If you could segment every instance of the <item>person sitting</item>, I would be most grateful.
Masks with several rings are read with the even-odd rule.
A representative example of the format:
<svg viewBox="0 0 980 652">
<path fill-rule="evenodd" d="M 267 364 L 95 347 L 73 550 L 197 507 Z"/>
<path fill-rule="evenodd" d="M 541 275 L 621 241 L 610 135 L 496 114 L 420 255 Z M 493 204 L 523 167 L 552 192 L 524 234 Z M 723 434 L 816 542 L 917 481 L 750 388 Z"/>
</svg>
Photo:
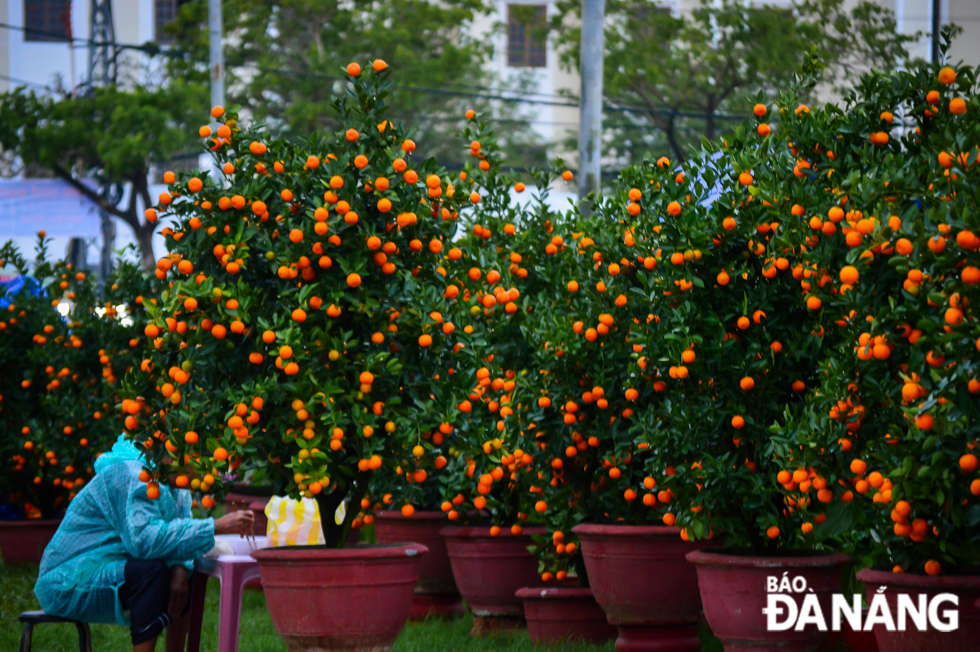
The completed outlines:
<svg viewBox="0 0 980 652">
<path fill-rule="evenodd" d="M 159 633 L 167 629 L 166 652 L 184 651 L 189 621 L 189 595 L 195 561 L 214 547 L 216 534 L 250 534 L 255 517 L 251 511 L 236 511 L 217 519 L 194 519 L 191 513 L 191 493 L 161 484 L 157 499 L 149 499 L 146 484 L 139 479 L 145 460 L 133 444 L 121 435 L 110 452 L 99 455 L 94 466 L 96 476 L 73 498 L 56 533 L 42 557 L 35 593 L 45 613 L 88 623 L 113 623 L 130 627 L 134 652 L 153 652 Z"/>
</svg>

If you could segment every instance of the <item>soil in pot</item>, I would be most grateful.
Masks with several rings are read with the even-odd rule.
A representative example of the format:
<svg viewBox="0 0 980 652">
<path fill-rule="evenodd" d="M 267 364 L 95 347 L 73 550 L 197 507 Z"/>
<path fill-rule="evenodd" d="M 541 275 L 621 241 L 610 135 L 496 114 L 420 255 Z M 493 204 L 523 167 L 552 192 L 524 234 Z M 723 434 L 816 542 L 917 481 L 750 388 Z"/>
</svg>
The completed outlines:
<svg viewBox="0 0 980 652">
<path fill-rule="evenodd" d="M 806 625 L 802 631 L 796 631 L 795 627 L 780 631 L 770 631 L 767 620 L 768 586 L 769 578 L 774 577 L 780 582 L 786 577 L 794 592 L 782 594 L 801 608 L 806 595 L 815 595 L 822 614 L 830 618 L 832 593 L 841 592 L 844 568 L 850 561 L 849 557 L 834 553 L 797 556 L 760 557 L 705 550 L 689 553 L 686 559 L 696 566 L 706 621 L 728 652 L 812 652 L 818 649 L 827 634 L 815 625 Z"/>
<path fill-rule="evenodd" d="M 544 528 L 526 528 L 521 535 L 513 535 L 506 529 L 497 537 L 490 536 L 490 527 L 465 527 L 449 526 L 442 529 L 457 588 L 474 614 L 473 636 L 479 636 L 494 630 L 522 627 L 524 623 L 524 602 L 515 595 L 519 589 L 538 584 L 537 561 L 528 549 L 533 534 L 544 534 Z"/>
<path fill-rule="evenodd" d="M 0 521 L 0 554 L 7 565 L 24 563 L 39 564 L 42 558 L 44 551 L 56 532 L 61 520 L 42 520 L 28 519 L 15 521 Z"/>
<path fill-rule="evenodd" d="M 291 652 L 384 652 L 389 651 L 408 618 L 421 561 L 428 550 L 421 543 L 368 545 L 337 550 L 323 546 L 304 546 L 269 548 L 257 551 L 252 555 L 259 563 L 262 581 L 273 624 Z"/>
<path fill-rule="evenodd" d="M 697 625 L 701 607 L 695 568 L 683 561 L 686 554 L 704 547 L 712 542 L 688 542 L 681 540 L 679 528 L 656 526 L 634 526 L 582 524 L 572 529 L 581 539 L 583 556 L 591 587 L 597 601 L 607 615 L 608 622 L 618 628 L 617 652 L 699 652 L 701 648 Z"/>
<path fill-rule="evenodd" d="M 980 597 L 980 575 L 956 576 L 925 576 L 867 569 L 858 572 L 857 577 L 864 585 L 869 606 L 869 611 L 874 612 L 874 601 L 883 598 L 887 603 L 888 611 L 896 625 L 896 631 L 888 631 L 887 625 L 877 624 L 873 628 L 880 652 L 974 652 L 980 649 L 980 610 L 976 604 Z M 951 631 L 939 631 L 927 617 L 924 630 L 919 629 L 911 616 L 905 618 L 905 631 L 897 631 L 900 595 L 907 595 L 917 613 L 921 599 L 926 602 L 928 612 L 929 607 L 936 605 L 935 620 L 952 625 L 950 618 L 955 613 L 957 628 Z M 946 593 L 955 596 L 958 604 L 934 601 L 937 595 Z"/>
<path fill-rule="evenodd" d="M 531 642 L 536 645 L 547 645 L 569 640 L 577 640 L 595 643 L 601 643 L 616 637 L 617 629 L 608 623 L 605 614 L 596 601 L 590 588 L 574 586 L 554 586 L 546 588 L 523 588 L 516 593 L 517 597 L 523 600 L 525 617 Z"/>
<path fill-rule="evenodd" d="M 381 511 L 376 513 L 375 536 L 378 543 L 391 543 L 409 541 L 425 545 L 429 551 L 422 559 L 409 619 L 424 619 L 428 617 L 457 617 L 466 613 L 456 586 L 445 541 L 439 531 L 447 524 L 445 514 L 440 511 L 417 511 L 410 517 L 403 516 L 400 511 Z"/>
</svg>

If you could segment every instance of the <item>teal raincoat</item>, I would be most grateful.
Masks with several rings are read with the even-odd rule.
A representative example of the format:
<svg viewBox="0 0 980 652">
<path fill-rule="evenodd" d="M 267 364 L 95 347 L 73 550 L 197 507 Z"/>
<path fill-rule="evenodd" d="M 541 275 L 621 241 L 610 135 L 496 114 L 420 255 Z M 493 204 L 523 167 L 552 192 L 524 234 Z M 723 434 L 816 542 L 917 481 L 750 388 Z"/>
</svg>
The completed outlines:
<svg viewBox="0 0 980 652">
<path fill-rule="evenodd" d="M 128 559 L 165 560 L 170 566 L 181 564 L 193 571 L 193 561 L 208 552 L 214 545 L 214 520 L 192 518 L 190 493 L 185 490 L 173 490 L 161 484 L 159 499 L 149 500 L 145 484 L 138 477 L 143 468 L 141 453 L 121 435 L 111 452 L 101 455 L 95 462 L 96 475 L 71 502 L 63 520 L 42 558 L 35 593 L 43 609 L 50 614 L 90 623 L 113 623 L 128 626 L 129 621 L 118 599 L 118 589 L 124 582 L 124 566 Z"/>
</svg>

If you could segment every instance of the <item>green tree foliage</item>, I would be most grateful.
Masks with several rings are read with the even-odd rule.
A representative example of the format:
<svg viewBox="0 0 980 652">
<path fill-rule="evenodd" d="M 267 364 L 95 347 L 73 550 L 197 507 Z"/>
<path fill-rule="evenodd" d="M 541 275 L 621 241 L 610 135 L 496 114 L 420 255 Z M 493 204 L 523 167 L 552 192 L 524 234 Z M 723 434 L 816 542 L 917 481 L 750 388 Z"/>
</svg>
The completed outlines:
<svg viewBox="0 0 980 652">
<path fill-rule="evenodd" d="M 668 154 L 681 160 L 702 135 L 711 140 L 724 130 L 727 112 L 740 113 L 749 98 L 761 92 L 773 98 L 791 81 L 805 51 L 813 47 L 825 66 L 823 86 L 845 84 L 858 73 L 871 67 L 886 68 L 899 65 L 909 58 L 904 46 L 915 37 L 897 34 L 893 14 L 880 6 L 864 0 L 848 11 L 843 0 L 801 0 L 789 8 L 760 5 L 749 7 L 733 0 L 703 1 L 688 13 L 676 15 L 645 0 L 611 0 L 606 9 L 604 95 L 609 106 L 637 109 L 629 112 L 607 111 L 612 153 L 626 161 L 641 159 L 645 153 Z M 567 17 L 579 15 L 579 2 L 561 0 L 552 25 L 564 66 L 575 70 L 579 64 L 580 27 Z"/>
<path fill-rule="evenodd" d="M 95 89 L 91 96 L 59 99 L 36 94 L 21 87 L 0 96 L 0 149 L 19 164 L 10 168 L 15 173 L 21 172 L 20 166 L 43 170 L 67 182 L 109 214 L 122 220 L 132 228 L 140 245 L 140 254 L 145 266 L 152 268 L 155 262 L 151 242 L 156 225 L 141 218 L 139 204 L 146 208 L 157 202 L 149 194 L 149 169 L 152 161 L 165 161 L 190 150 L 193 136 L 187 128 L 189 115 L 205 106 L 205 89 L 201 86 L 176 82 L 163 88 L 151 89 L 139 87 L 129 90 L 112 87 Z M 126 185 L 131 191 L 119 204 L 100 197 L 97 186 L 86 181 Z"/>
<path fill-rule="evenodd" d="M 381 59 L 390 63 L 400 102 L 389 117 L 403 123 L 421 147 L 419 154 L 436 155 L 451 169 L 461 167 L 464 158 L 455 138 L 469 108 L 486 113 L 492 102 L 487 96 L 504 87 L 487 65 L 493 45 L 472 35 L 475 20 L 490 9 L 485 0 L 452 0 L 435 4 L 424 0 L 396 0 L 389 2 L 322 0 L 229 0 L 224 7 L 226 86 L 229 102 L 240 104 L 246 112 L 283 135 L 301 135 L 340 124 L 330 110 L 331 101 L 343 88 L 343 69 L 348 62 Z M 197 0 L 184 5 L 172 29 L 175 48 L 184 54 L 171 60 L 171 73 L 187 78 L 206 80 L 208 54 L 207 1 Z M 511 105 L 498 103 L 493 113 L 505 128 L 500 139 L 511 148 L 512 162 L 543 162 L 543 148 L 535 144 L 527 122 L 514 116 Z"/>
</svg>

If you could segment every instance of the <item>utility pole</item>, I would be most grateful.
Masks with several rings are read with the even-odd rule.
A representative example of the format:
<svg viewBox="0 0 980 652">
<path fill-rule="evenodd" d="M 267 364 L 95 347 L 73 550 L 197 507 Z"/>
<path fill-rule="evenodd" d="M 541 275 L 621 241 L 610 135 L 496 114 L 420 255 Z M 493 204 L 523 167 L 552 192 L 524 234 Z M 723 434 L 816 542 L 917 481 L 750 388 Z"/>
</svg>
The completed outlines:
<svg viewBox="0 0 980 652">
<path fill-rule="evenodd" d="M 208 7 L 210 68 L 211 80 L 211 106 L 224 106 L 224 71 L 222 45 L 223 26 L 222 21 L 222 0 L 209 0 Z"/>
<path fill-rule="evenodd" d="M 106 86 L 115 85 L 117 78 L 117 50 L 115 42 L 112 7 L 112 0 L 91 0 L 89 65 L 88 76 L 89 91 L 93 93 L 96 86 Z M 116 233 L 114 219 L 106 211 L 100 211 L 102 239 L 102 247 L 100 259 L 100 272 L 103 279 L 108 278 L 112 270 L 112 255 Z M 122 188 L 103 181 L 100 188 L 101 196 L 116 204 L 121 198 Z"/>
<path fill-rule="evenodd" d="M 582 0 L 582 18 L 580 52 L 581 90 L 579 144 L 579 188 L 578 193 L 580 202 L 587 194 L 600 188 L 600 167 L 602 124 L 604 38 L 603 40 L 605 0 Z"/>
<path fill-rule="evenodd" d="M 942 20 L 941 11 L 942 13 L 942 0 L 932 0 L 932 10 L 931 42 L 932 52 L 931 61 L 935 63 L 940 61 L 940 35 Z"/>
</svg>

